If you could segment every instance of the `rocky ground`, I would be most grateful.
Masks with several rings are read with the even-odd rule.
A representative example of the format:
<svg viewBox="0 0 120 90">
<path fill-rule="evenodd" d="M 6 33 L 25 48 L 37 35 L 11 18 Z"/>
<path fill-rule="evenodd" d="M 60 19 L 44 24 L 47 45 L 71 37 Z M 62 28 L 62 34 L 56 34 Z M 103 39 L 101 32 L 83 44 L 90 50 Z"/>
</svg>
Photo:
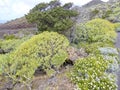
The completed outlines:
<svg viewBox="0 0 120 90">
<path fill-rule="evenodd" d="M 100 0 L 92 0 L 91 2 L 81 7 L 78 7 L 77 9 L 80 14 L 78 16 L 77 22 L 79 23 L 83 23 L 92 19 L 97 18 L 101 18 L 106 19 L 112 22 L 120 22 L 120 6 L 119 8 L 120 4 L 120 0 L 111 0 L 107 2 L 103 2 Z"/>
<path fill-rule="evenodd" d="M 76 86 L 70 81 L 70 77 L 68 76 L 71 74 L 69 74 L 72 68 L 71 66 L 67 66 L 67 67 L 62 69 L 59 73 L 60 74 L 58 74 L 54 77 L 50 77 L 46 75 L 36 75 L 33 81 L 32 82 L 32 88 L 31 86 L 32 90 L 74 90 L 74 89 Z M 5 89 L 11 85 L 12 84 L 8 83 L 7 84 L 5 83 L 1 83 L 0 81 L 0 90 L 7 90 L 9 89 Z M 22 85 L 17 84 L 14 88 L 14 90 L 28 90 L 28 88 Z"/>
<path fill-rule="evenodd" d="M 4 35 L 9 35 L 13 34 L 19 37 L 20 35 L 20 37 L 24 35 L 32 34 L 36 33 L 37 29 L 35 24 L 32 24 L 28 23 L 25 17 L 20 17 L 22 18 L 18 18 L 14 20 L 9 21 L 3 24 L 0 24 L 0 38 L 3 38 Z"/>
<path fill-rule="evenodd" d="M 120 69 L 117 74 L 117 78 L 118 90 L 120 90 Z M 116 47 L 120 49 L 120 32 L 118 32 L 117 42 L 116 43 Z M 120 51 L 119 53 L 119 59 L 120 57 Z M 119 66 L 120 66 L 120 65 L 119 64 Z"/>
</svg>

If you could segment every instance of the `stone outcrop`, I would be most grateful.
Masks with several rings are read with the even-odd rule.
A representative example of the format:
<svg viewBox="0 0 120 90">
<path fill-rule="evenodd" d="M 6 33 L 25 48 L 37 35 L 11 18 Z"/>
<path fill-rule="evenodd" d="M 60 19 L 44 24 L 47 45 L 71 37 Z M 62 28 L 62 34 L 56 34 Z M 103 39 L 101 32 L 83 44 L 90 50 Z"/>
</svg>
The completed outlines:
<svg viewBox="0 0 120 90">
<path fill-rule="evenodd" d="M 111 0 L 107 2 L 104 2 L 100 0 L 93 0 L 87 4 L 83 6 L 78 8 L 77 6 L 77 12 L 78 10 L 79 14 L 77 18 L 77 23 L 83 23 L 95 18 L 101 18 L 106 19 L 112 22 L 120 22 L 120 12 L 119 14 L 120 10 L 120 0 Z"/>
<path fill-rule="evenodd" d="M 0 24 L 0 30 L 7 29 L 15 29 L 26 28 L 37 27 L 35 26 L 37 25 L 28 23 L 25 17 L 20 17 L 22 18 L 18 18 L 14 20 L 9 21 L 3 24 Z"/>
<path fill-rule="evenodd" d="M 70 47 L 67 49 L 68 55 L 68 60 L 72 61 L 73 62 L 78 59 L 81 58 L 88 56 L 87 55 L 87 54 L 83 48 L 79 49 L 78 49 L 74 47 Z"/>
<path fill-rule="evenodd" d="M 99 4 L 104 3 L 103 1 L 99 0 L 93 0 L 88 3 L 82 6 L 83 7 L 87 8 L 85 7 L 91 7 L 91 6 Z"/>
<path fill-rule="evenodd" d="M 109 2 L 113 3 L 114 2 L 119 2 L 120 0 L 109 0 Z"/>
</svg>

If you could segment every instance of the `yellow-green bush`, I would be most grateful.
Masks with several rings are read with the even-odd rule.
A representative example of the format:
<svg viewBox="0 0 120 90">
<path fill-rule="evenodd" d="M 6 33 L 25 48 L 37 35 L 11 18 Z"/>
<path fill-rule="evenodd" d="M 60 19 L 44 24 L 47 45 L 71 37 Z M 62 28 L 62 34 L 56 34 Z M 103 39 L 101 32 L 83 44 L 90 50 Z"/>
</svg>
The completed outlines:
<svg viewBox="0 0 120 90">
<path fill-rule="evenodd" d="M 17 37 L 16 36 L 12 34 L 13 35 L 6 35 L 5 33 L 4 38 L 5 39 L 7 40 L 12 39 L 17 39 Z"/>
<path fill-rule="evenodd" d="M 99 42 L 97 41 L 101 42 L 105 42 L 109 43 L 110 42 L 114 42 L 116 37 L 115 28 L 114 24 L 109 22 L 109 21 L 101 19 L 96 19 L 92 20 L 87 22 L 88 23 L 77 25 L 76 33 L 75 42 L 78 43 L 82 41 L 85 41 L 90 43 L 95 42 Z"/>
<path fill-rule="evenodd" d="M 55 32 L 44 32 L 40 34 L 32 37 L 31 39 L 25 42 L 16 50 L 15 55 L 17 57 L 27 57 L 35 59 L 39 61 L 40 65 L 42 65 L 44 69 L 45 68 L 47 67 L 47 71 L 49 69 L 57 68 L 58 69 L 60 65 L 64 62 L 67 57 L 67 53 L 65 49 L 66 49 L 69 44 L 69 42 L 66 37 Z"/>
<path fill-rule="evenodd" d="M 36 70 L 39 63 L 38 63 L 35 59 L 33 63 L 33 59 L 27 58 L 17 57 L 19 58 L 13 58 L 15 57 L 11 54 L 7 54 L 3 55 L 0 55 L 0 78 L 5 79 L 6 79 L 6 82 L 9 82 L 9 80 L 13 81 L 11 83 L 11 85 L 13 85 L 12 87 L 9 87 L 7 88 L 13 90 L 14 89 L 14 84 L 15 85 L 18 83 L 20 83 L 30 88 L 31 88 L 30 84 L 32 80 L 35 70 Z"/>
<path fill-rule="evenodd" d="M 71 78 L 74 83 L 77 84 L 78 88 L 78 90 L 117 90 L 116 82 L 114 78 L 114 75 L 105 73 L 108 68 L 108 65 L 113 61 L 108 60 L 104 60 L 102 56 L 98 56 L 94 57 L 92 56 L 88 56 L 90 57 L 80 59 L 76 61 L 74 66 L 73 71 L 71 74 Z"/>
<path fill-rule="evenodd" d="M 69 44 L 69 42 L 66 37 L 55 32 L 44 32 L 42 33 L 34 36 L 30 39 L 20 45 L 15 51 L 5 55 L 0 55 L 0 76 L 4 75 L 4 77 L 6 77 L 12 80 L 13 80 L 13 84 L 15 83 L 19 83 L 19 82 L 24 84 L 25 85 L 29 87 L 31 81 L 34 75 L 36 69 L 40 66 L 42 66 L 42 67 L 47 73 L 48 75 L 50 72 L 50 75 L 53 74 L 58 71 L 59 68 L 64 62 L 68 56 L 66 50 Z"/>
<path fill-rule="evenodd" d="M 76 61 L 72 72 L 71 74 L 71 78 L 73 82 L 77 85 L 78 89 L 79 90 L 117 90 L 116 79 L 115 74 L 118 69 L 118 66 L 117 55 L 113 55 L 114 52 L 115 54 L 117 51 L 114 47 L 114 43 L 116 38 L 116 34 L 115 30 L 118 25 L 109 22 L 109 21 L 101 19 L 95 19 L 90 21 L 89 21 L 86 23 L 78 25 L 77 26 L 75 41 L 74 43 L 76 44 L 78 48 L 80 47 L 85 48 L 86 52 L 90 55 L 88 57 L 80 59 Z M 110 53 L 110 55 L 108 54 L 107 55 L 109 56 L 107 56 L 103 54 Z M 102 54 L 101 52 L 102 50 Z M 90 56 L 91 55 L 93 56 Z"/>
<path fill-rule="evenodd" d="M 99 48 L 102 47 L 113 47 L 115 46 L 111 43 L 98 42 L 90 43 L 84 42 L 82 42 L 77 45 L 79 49 L 81 47 L 85 49 L 85 51 L 89 54 L 96 54 L 94 55 L 99 54 L 100 54 Z"/>
<path fill-rule="evenodd" d="M 0 48 L 4 50 L 10 50 L 8 49 L 13 50 L 14 50 L 21 44 L 30 38 L 31 37 L 25 37 L 21 39 L 14 39 L 4 40 L 0 40 Z"/>
<path fill-rule="evenodd" d="M 115 23 L 116 32 L 117 30 L 119 33 L 120 29 L 120 23 Z"/>
</svg>

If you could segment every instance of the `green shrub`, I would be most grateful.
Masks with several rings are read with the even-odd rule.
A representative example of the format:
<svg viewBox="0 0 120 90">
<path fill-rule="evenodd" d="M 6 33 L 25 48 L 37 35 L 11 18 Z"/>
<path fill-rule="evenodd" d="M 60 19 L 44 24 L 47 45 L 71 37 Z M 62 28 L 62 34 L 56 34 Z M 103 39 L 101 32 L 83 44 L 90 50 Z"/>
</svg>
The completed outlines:
<svg viewBox="0 0 120 90">
<path fill-rule="evenodd" d="M 102 18 L 104 19 L 109 17 L 111 13 L 112 15 L 113 11 L 112 10 L 108 10 L 103 14 Z"/>
<path fill-rule="evenodd" d="M 98 14 L 99 14 L 100 11 L 96 9 L 95 9 L 91 11 L 91 20 L 93 18 Z"/>
<path fill-rule="evenodd" d="M 17 37 L 15 35 L 11 34 L 12 35 L 4 35 L 4 39 L 8 40 L 11 39 L 17 39 Z"/>
<path fill-rule="evenodd" d="M 91 12 L 95 15 L 99 13 L 99 10 L 96 9 Z"/>
<path fill-rule="evenodd" d="M 73 70 L 71 74 L 71 78 L 73 82 L 77 85 L 78 89 L 79 90 L 117 90 L 116 79 L 115 74 L 119 67 L 119 65 L 117 59 L 117 55 L 113 55 L 115 54 L 113 53 L 118 54 L 116 49 L 114 49 L 114 45 L 116 37 L 115 27 L 116 29 L 117 25 L 113 24 L 106 20 L 99 19 L 95 19 L 86 23 L 78 25 L 77 27 L 75 41 L 73 42 L 77 45 L 78 49 L 80 47 L 85 48 L 86 51 L 89 55 L 88 57 L 77 60 L 75 63 Z M 91 55 L 93 55 L 93 56 L 89 56 Z M 108 47 L 110 48 L 105 48 Z"/>
<path fill-rule="evenodd" d="M 84 24 L 77 25 L 76 34 L 75 41 L 73 42 L 78 43 L 84 41 L 89 42 L 87 43 L 98 42 L 107 42 L 105 43 L 115 42 L 116 35 L 115 31 L 115 27 L 114 24 L 113 24 L 106 20 L 100 19 L 96 19 L 92 20 Z"/>
<path fill-rule="evenodd" d="M 76 10 L 73 10 L 71 9 L 73 5 L 72 3 L 67 3 L 63 5 L 59 0 L 52 0 L 54 1 L 50 1 L 49 3 L 40 3 L 37 5 L 32 9 L 30 11 L 26 16 L 26 20 L 27 18 L 28 22 L 35 23 L 37 24 L 37 27 L 39 32 L 48 31 L 54 31 L 59 32 L 64 31 L 69 29 L 74 25 L 74 21 L 70 18 L 76 17 L 78 14 Z"/>
<path fill-rule="evenodd" d="M 58 69 L 60 65 L 64 62 L 67 57 L 67 53 L 65 49 L 66 49 L 69 44 L 69 42 L 66 37 L 63 36 L 58 34 L 59 33 L 51 32 L 43 32 L 43 33 L 32 37 L 32 38 L 24 43 L 16 50 L 15 54 L 18 58 L 19 55 L 19 57 L 23 57 L 36 58 L 36 60 L 38 60 L 40 65 L 42 65 L 44 69 L 47 67 L 46 71 L 47 70 L 55 68 Z"/>
<path fill-rule="evenodd" d="M 77 45 L 79 49 L 80 47 L 85 48 L 85 51 L 89 54 L 96 54 L 94 55 L 99 54 L 100 54 L 99 48 L 102 47 L 106 47 L 104 46 L 108 47 L 106 46 L 113 47 L 113 45 L 108 43 L 98 42 L 92 43 L 82 42 Z"/>
<path fill-rule="evenodd" d="M 38 64 L 38 63 L 35 59 L 33 63 L 33 59 L 27 58 L 17 57 L 19 58 L 13 58 L 15 57 L 11 54 L 7 54 L 5 55 L 0 55 L 0 78 L 8 80 L 7 81 L 7 82 L 11 81 L 11 83 L 12 87 L 8 87 L 8 89 L 12 90 L 14 89 L 14 85 L 17 85 L 15 84 L 20 83 L 30 88 L 31 88 L 31 85 L 30 84 L 32 80 L 33 76 L 34 73 L 37 68 Z"/>
<path fill-rule="evenodd" d="M 114 75 L 106 73 L 107 68 L 108 70 L 108 66 L 111 62 L 112 64 L 112 61 L 105 60 L 101 57 L 103 56 L 98 56 L 94 57 L 92 56 L 88 56 L 90 57 L 80 59 L 76 61 L 74 66 L 73 71 L 71 74 L 71 78 L 74 83 L 77 84 L 78 88 L 78 90 L 117 90 L 117 87 L 115 83 L 116 83 L 115 80 Z"/>
<path fill-rule="evenodd" d="M 69 44 L 69 42 L 65 36 L 64 38 L 64 36 L 54 32 L 44 32 L 38 35 L 33 36 L 32 38 L 25 42 L 20 45 L 15 51 L 5 55 L 0 55 L 0 76 L 4 75 L 5 78 L 8 78 L 12 80 L 14 85 L 14 83 L 22 83 L 30 88 L 31 87 L 30 84 L 34 75 L 36 69 L 40 66 L 46 71 L 48 75 L 52 75 L 56 72 L 57 72 L 59 68 L 64 62 L 68 56 L 66 50 L 66 49 Z"/>
<path fill-rule="evenodd" d="M 22 43 L 30 38 L 31 37 L 25 37 L 21 39 L 15 39 L 1 40 L 0 43 L 0 47 L 4 50 L 14 50 Z"/>
<path fill-rule="evenodd" d="M 120 32 L 120 23 L 115 23 L 115 27 L 117 32 Z"/>
<path fill-rule="evenodd" d="M 0 49 L 2 45 L 2 40 L 0 38 Z"/>
</svg>

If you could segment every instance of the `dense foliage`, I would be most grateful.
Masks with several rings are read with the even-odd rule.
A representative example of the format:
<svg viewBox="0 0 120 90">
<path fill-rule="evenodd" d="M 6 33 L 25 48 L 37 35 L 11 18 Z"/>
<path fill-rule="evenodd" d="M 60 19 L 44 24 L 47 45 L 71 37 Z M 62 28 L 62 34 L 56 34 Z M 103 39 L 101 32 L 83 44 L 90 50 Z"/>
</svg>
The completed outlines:
<svg viewBox="0 0 120 90">
<path fill-rule="evenodd" d="M 30 39 L 23 43 L 13 52 L 9 54 L 4 55 L 0 55 L 0 78 L 1 76 L 9 79 L 12 80 L 13 84 L 18 83 L 22 83 L 30 88 L 30 82 L 31 82 L 34 75 L 36 69 L 40 66 L 49 74 L 51 75 L 58 71 L 59 68 L 61 64 L 63 64 L 67 57 L 67 53 L 65 49 L 66 49 L 69 44 L 68 40 L 63 36 L 58 34 L 59 33 L 51 32 L 44 32 L 42 33 L 34 36 Z"/>
<path fill-rule="evenodd" d="M 77 60 L 74 66 L 73 72 L 72 75 L 72 79 L 76 84 L 77 82 L 77 85 L 79 89 L 80 90 L 116 90 L 117 85 L 116 87 L 114 77 L 112 74 L 105 73 L 105 72 L 108 68 L 108 66 L 110 62 L 111 61 L 105 60 L 100 56 L 95 57 L 93 56 L 89 56 L 89 57 Z"/>
<path fill-rule="evenodd" d="M 21 39 L 14 39 L 16 38 L 12 39 L 4 39 L 2 40 L 1 38 L 0 43 L 0 49 L 1 49 L 7 52 L 15 50 L 18 46 L 30 38 L 30 36 L 26 36 L 28 37 L 24 37 Z"/>
<path fill-rule="evenodd" d="M 62 6 L 59 0 L 54 0 L 48 3 L 41 3 L 37 5 L 31 10 L 30 11 L 28 14 L 29 15 L 26 15 L 27 20 L 32 23 L 36 23 L 39 31 L 41 32 L 46 30 L 53 31 L 61 32 L 62 31 L 67 30 L 73 26 L 74 22 L 71 18 L 76 16 L 77 14 L 77 12 L 73 10 L 71 10 L 73 4 L 71 3 L 67 3 L 63 5 Z"/>
<path fill-rule="evenodd" d="M 90 53 L 95 54 L 100 54 L 100 50 L 99 52 L 98 48 L 103 47 L 114 47 L 114 45 L 109 43 L 103 42 L 98 42 L 90 43 L 86 42 L 82 42 L 77 45 L 78 48 L 83 47 L 86 51 L 87 53 L 92 54 Z"/>
<path fill-rule="evenodd" d="M 77 85 L 78 90 L 117 90 L 116 77 L 116 72 L 119 68 L 118 59 L 118 52 L 116 48 L 114 47 L 114 43 L 116 38 L 116 34 L 115 29 L 120 25 L 118 24 L 113 24 L 108 21 L 100 19 L 95 19 L 86 23 L 78 25 L 77 27 L 76 34 L 75 43 L 79 49 L 80 47 L 85 48 L 86 52 L 90 55 L 89 56 L 85 58 L 79 59 L 76 61 L 72 72 L 71 73 L 71 78 L 73 82 Z"/>
<path fill-rule="evenodd" d="M 117 32 L 120 32 L 120 23 L 115 23 L 115 28 Z"/>
<path fill-rule="evenodd" d="M 65 49 L 66 49 L 69 44 L 69 41 L 66 39 L 67 38 L 54 32 L 44 32 L 41 34 L 37 35 L 33 37 L 29 40 L 24 43 L 16 50 L 15 54 L 18 58 L 18 56 L 21 57 L 25 57 L 32 58 L 38 60 L 40 64 L 38 65 L 42 65 L 44 69 L 49 70 L 54 69 L 54 70 L 58 69 L 60 65 L 64 62 L 67 57 L 67 53 Z"/>
<path fill-rule="evenodd" d="M 14 54 L 9 54 L 5 55 L 0 55 L 0 78 L 4 80 L 6 80 L 6 82 L 11 82 L 10 87 L 6 87 L 9 89 L 13 90 L 14 86 L 19 83 L 20 83 L 28 87 L 31 88 L 31 84 L 30 84 L 32 80 L 33 76 L 34 73 L 37 68 L 38 64 L 38 62 L 34 60 L 34 61 L 33 63 L 33 59 L 20 57 L 16 58 L 15 59 Z M 28 89 L 30 90 L 32 89 Z"/>
<path fill-rule="evenodd" d="M 14 35 L 4 35 L 4 39 L 8 40 L 11 39 L 16 39 L 18 38 Z"/>
<path fill-rule="evenodd" d="M 115 42 L 116 35 L 115 31 L 115 27 L 114 24 L 113 24 L 106 20 L 100 19 L 96 19 L 92 20 L 87 22 L 88 23 L 77 25 L 76 35 L 75 42 L 76 43 L 78 43 L 82 41 L 86 42 L 85 41 L 89 43 L 94 42 L 109 42 L 107 43 Z"/>
</svg>

